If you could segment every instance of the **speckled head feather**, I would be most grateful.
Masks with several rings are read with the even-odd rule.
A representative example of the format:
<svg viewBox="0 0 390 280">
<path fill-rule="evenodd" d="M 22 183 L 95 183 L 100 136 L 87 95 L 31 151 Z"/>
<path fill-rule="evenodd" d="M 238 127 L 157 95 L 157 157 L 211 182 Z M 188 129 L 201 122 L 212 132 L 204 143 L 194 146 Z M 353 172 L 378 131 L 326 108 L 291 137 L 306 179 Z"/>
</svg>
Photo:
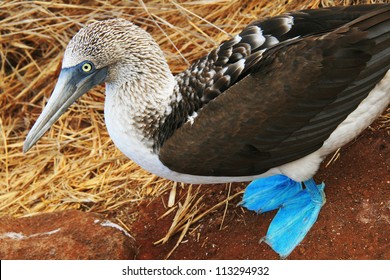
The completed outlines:
<svg viewBox="0 0 390 280">
<path fill-rule="evenodd" d="M 162 51 L 152 37 L 146 31 L 132 23 L 123 19 L 113 19 L 109 20 L 95 22 L 84 27 L 72 38 L 67 47 L 65 53 L 62 67 L 65 68 L 74 66 L 84 61 L 88 60 L 94 63 L 96 68 L 109 67 L 109 73 L 107 78 L 107 82 L 114 82 L 119 78 L 124 78 L 129 79 L 134 78 L 139 73 L 144 73 L 144 70 L 157 69 L 161 68 L 166 72 L 167 66 Z M 120 73 L 117 68 L 118 63 L 126 66 L 125 78 Z"/>
</svg>

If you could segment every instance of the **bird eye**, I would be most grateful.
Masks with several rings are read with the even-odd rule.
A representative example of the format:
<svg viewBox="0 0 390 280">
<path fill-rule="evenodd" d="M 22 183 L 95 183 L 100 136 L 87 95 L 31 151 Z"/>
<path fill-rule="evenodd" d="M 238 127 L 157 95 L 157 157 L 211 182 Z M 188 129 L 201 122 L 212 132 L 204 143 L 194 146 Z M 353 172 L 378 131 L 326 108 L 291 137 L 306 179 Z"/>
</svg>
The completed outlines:
<svg viewBox="0 0 390 280">
<path fill-rule="evenodd" d="M 83 72 L 88 73 L 93 69 L 93 67 L 92 63 L 88 62 L 84 62 L 86 63 L 83 63 L 81 67 Z"/>
</svg>

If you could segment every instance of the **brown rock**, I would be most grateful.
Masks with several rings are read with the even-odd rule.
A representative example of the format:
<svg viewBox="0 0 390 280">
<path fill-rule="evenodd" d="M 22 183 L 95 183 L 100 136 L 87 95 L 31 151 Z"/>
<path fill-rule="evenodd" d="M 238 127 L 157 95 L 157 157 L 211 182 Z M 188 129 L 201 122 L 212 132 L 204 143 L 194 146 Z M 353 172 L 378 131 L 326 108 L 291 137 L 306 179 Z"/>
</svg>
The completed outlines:
<svg viewBox="0 0 390 280">
<path fill-rule="evenodd" d="M 122 228 L 116 224 L 95 213 L 87 213 L 74 210 L 61 212 L 40 214 L 36 216 L 25 218 L 18 218 L 4 217 L 0 218 L 0 259 L 134 259 L 136 255 L 136 248 L 134 238 Z"/>
</svg>

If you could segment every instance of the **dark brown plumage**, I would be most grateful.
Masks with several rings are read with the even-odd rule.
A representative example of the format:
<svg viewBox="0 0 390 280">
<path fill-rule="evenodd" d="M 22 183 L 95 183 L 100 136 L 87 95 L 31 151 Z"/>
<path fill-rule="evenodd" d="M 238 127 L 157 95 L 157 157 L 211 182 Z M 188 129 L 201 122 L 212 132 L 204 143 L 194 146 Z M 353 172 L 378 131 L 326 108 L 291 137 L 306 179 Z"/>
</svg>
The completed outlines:
<svg viewBox="0 0 390 280">
<path fill-rule="evenodd" d="M 162 145 L 159 155 L 160 160 L 171 169 L 181 173 L 206 176 L 244 176 L 260 174 L 270 169 L 303 157 L 319 149 L 334 130 L 360 103 L 389 70 L 390 60 L 390 5 L 381 6 L 364 6 L 318 10 L 310 10 L 287 14 L 295 19 L 290 31 L 285 25 L 286 15 L 252 23 L 261 28 L 264 34 L 269 34 L 284 42 L 272 46 L 262 53 L 262 49 L 269 46 L 266 39 L 265 45 L 256 46 L 247 52 L 241 50 L 241 44 L 247 44 L 246 50 L 251 49 L 248 42 L 234 44 L 235 38 L 222 44 L 219 48 L 197 62 L 179 78 L 190 80 L 182 91 L 192 94 L 199 104 L 198 115 L 193 123 L 188 122 L 174 132 Z M 232 68 L 237 62 L 236 57 L 249 59 L 238 75 Z M 212 68 L 217 73 L 205 84 L 199 76 L 206 75 Z M 250 26 L 242 32 L 244 38 L 250 38 Z M 204 70 L 191 75 L 191 70 L 197 68 L 200 63 Z M 234 73 L 233 78 L 229 77 L 229 72 Z M 233 56 L 237 48 L 239 55 Z M 218 75 L 225 68 L 223 75 Z"/>
</svg>

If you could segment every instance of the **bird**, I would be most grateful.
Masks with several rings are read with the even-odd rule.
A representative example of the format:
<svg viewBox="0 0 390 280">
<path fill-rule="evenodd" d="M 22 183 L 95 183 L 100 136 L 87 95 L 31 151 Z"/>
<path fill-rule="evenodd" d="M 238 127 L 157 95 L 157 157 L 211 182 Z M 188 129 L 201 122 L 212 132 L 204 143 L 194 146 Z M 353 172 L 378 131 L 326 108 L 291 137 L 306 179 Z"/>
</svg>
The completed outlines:
<svg viewBox="0 0 390 280">
<path fill-rule="evenodd" d="M 249 24 L 239 33 L 223 42 L 207 54 L 195 61 L 183 72 L 173 75 L 161 49 L 149 33 L 127 20 L 117 18 L 94 22 L 83 27 L 75 34 L 66 47 L 58 80 L 46 105 L 25 139 L 23 150 L 25 154 L 77 99 L 95 86 L 105 83 L 104 117 L 108 132 L 116 147 L 142 168 L 158 176 L 177 182 L 204 184 L 251 181 L 245 190 L 240 204 L 247 209 L 260 213 L 277 210 L 265 236 L 261 240 L 267 244 L 282 258 L 286 258 L 301 242 L 314 224 L 325 201 L 325 183 L 317 184 L 313 178 L 325 157 L 352 140 L 374 121 L 390 104 L 390 4 L 365 5 L 299 10 L 257 20 Z"/>
</svg>

